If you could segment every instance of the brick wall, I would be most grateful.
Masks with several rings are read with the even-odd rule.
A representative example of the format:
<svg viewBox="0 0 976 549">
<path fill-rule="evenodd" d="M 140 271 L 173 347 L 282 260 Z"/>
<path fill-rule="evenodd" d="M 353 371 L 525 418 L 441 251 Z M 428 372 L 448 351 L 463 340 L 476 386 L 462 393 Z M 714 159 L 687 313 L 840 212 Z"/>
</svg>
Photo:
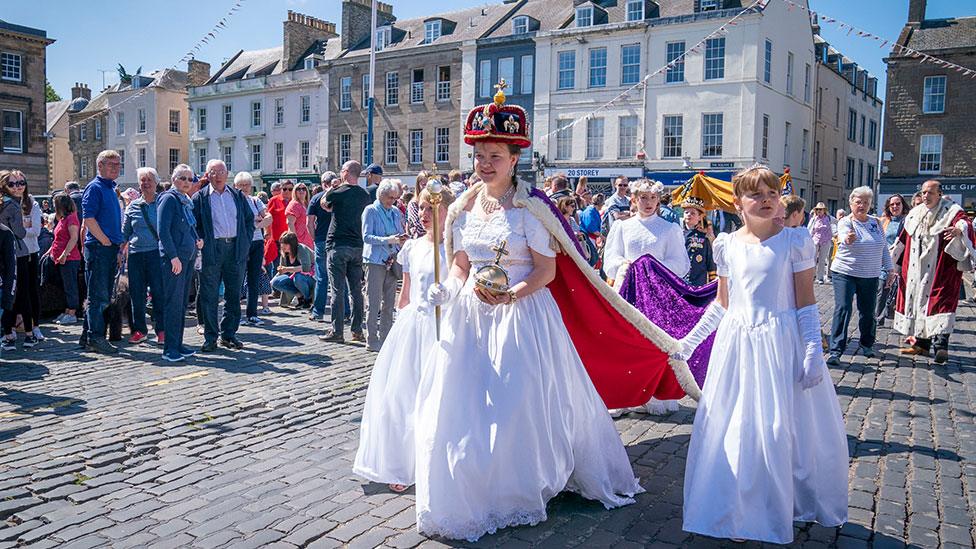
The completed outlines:
<svg viewBox="0 0 976 549">
<path fill-rule="evenodd" d="M 975 176 L 976 171 L 976 110 L 971 105 L 976 92 L 976 80 L 931 63 L 920 63 L 916 60 L 900 58 L 889 61 L 883 151 L 893 153 L 893 159 L 886 163 L 889 177 L 918 176 L 920 137 L 931 133 L 943 135 L 942 176 Z M 924 77 L 947 75 L 947 95 L 944 114 L 922 114 Z M 939 54 L 939 58 L 968 67 L 976 67 L 976 49 L 967 53 Z"/>
</svg>

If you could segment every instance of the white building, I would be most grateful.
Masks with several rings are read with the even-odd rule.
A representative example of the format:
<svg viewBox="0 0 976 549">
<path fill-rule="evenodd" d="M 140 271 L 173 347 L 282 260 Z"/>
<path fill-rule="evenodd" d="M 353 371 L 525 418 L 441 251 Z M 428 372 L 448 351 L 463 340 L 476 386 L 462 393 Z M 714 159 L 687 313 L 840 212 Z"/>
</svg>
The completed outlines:
<svg viewBox="0 0 976 549">
<path fill-rule="evenodd" d="M 137 187 L 136 170 L 140 167 L 153 167 L 158 171 L 162 179 L 166 179 L 176 165 L 187 160 L 187 109 L 186 100 L 187 72 L 166 69 L 147 75 L 134 75 L 130 82 L 123 82 L 106 92 L 108 114 L 107 118 L 106 141 L 107 148 L 118 151 L 122 160 L 122 168 L 117 181 L 122 187 Z"/>
<path fill-rule="evenodd" d="M 737 0 L 697 1 L 689 14 L 690 4 L 666 3 L 661 6 L 636 0 L 620 1 L 595 0 L 577 5 L 574 19 L 563 29 L 540 33 L 537 39 L 537 88 L 535 110 L 536 149 L 545 156 L 549 170 L 592 175 L 605 181 L 616 172 L 631 176 L 641 173 L 669 184 L 681 184 L 700 169 L 727 180 L 733 171 L 761 162 L 780 173 L 790 166 L 797 194 L 810 195 L 813 136 L 813 95 L 815 84 L 813 33 L 806 13 L 777 1 L 758 6 L 739 17 L 736 23 L 692 51 L 698 43 L 751 3 Z M 574 121 L 599 107 L 687 51 L 682 63 L 651 78 L 645 91 L 636 90 L 613 105 L 570 127 Z M 544 144 L 539 137 L 562 128 Z"/>
<path fill-rule="evenodd" d="M 318 173 L 326 165 L 328 150 L 328 82 L 322 79 L 315 67 L 326 59 L 334 58 L 339 52 L 339 43 L 334 24 L 290 11 L 284 25 L 284 42 L 282 46 L 264 50 L 241 51 L 225 63 L 203 85 L 190 88 L 188 97 L 190 114 L 190 165 L 202 174 L 209 159 L 218 158 L 224 161 L 231 172 L 248 171 L 254 178 L 257 191 L 269 187 L 272 182 L 286 178 L 318 183 Z"/>
</svg>

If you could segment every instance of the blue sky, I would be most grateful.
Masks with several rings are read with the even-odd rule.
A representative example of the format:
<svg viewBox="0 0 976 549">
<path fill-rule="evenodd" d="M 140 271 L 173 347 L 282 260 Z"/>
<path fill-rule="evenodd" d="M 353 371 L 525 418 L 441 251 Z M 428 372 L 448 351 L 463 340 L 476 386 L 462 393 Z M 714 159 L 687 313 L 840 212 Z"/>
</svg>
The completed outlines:
<svg viewBox="0 0 976 549">
<path fill-rule="evenodd" d="M 56 42 L 48 48 L 48 78 L 63 97 L 67 97 L 74 82 L 85 82 L 94 90 L 102 89 L 103 75 L 98 69 L 109 70 L 104 75 L 105 84 L 117 82 L 116 66 L 120 63 L 132 72 L 141 65 L 145 72 L 173 65 L 230 9 L 235 0 L 170 0 L 166 1 L 90 0 L 81 6 L 68 0 L 4 1 L 3 19 L 13 23 L 44 29 Z M 200 51 L 197 58 L 217 66 L 240 49 L 259 49 L 280 45 L 282 38 L 281 23 L 288 8 L 337 23 L 341 20 L 341 0 L 244 0 L 243 8 L 231 18 L 228 27 Z M 906 19 L 908 0 L 811 0 L 811 8 L 890 40 L 896 39 Z M 837 48 L 879 77 L 881 93 L 884 89 L 884 57 L 887 51 L 879 48 L 876 42 L 849 35 L 828 25 L 822 30 L 825 37 Z M 929 0 L 927 18 L 976 15 L 976 2 L 969 0 Z M 439 2 L 416 0 L 391 0 L 398 18 L 408 18 L 432 13 Z M 485 4 L 485 0 L 451 0 L 442 11 Z"/>
</svg>

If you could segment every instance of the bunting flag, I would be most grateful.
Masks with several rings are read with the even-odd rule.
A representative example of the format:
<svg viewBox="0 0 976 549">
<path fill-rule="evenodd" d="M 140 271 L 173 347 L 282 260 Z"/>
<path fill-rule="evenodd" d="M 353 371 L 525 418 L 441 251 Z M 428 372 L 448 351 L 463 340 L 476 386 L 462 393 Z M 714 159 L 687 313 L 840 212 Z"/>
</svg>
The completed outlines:
<svg viewBox="0 0 976 549">
<path fill-rule="evenodd" d="M 218 20 L 207 34 L 202 37 L 197 43 L 172 66 L 167 69 L 172 70 L 177 70 L 177 67 L 195 58 L 195 53 L 200 51 L 205 44 L 209 44 L 210 40 L 215 40 L 217 35 L 221 30 L 227 28 L 227 20 L 235 13 L 240 10 L 246 0 L 235 0 L 235 2 L 226 15 Z M 144 87 L 113 106 L 115 108 L 144 94 L 151 88 L 149 87 Z M 83 124 L 96 115 L 96 114 L 86 117 L 69 126 L 74 127 Z"/>
</svg>

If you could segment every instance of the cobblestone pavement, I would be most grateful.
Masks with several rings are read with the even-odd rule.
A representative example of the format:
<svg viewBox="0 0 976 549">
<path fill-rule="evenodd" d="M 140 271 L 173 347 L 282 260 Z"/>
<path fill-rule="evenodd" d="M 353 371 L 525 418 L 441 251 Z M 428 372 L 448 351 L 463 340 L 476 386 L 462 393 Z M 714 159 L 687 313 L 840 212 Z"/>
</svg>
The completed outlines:
<svg viewBox="0 0 976 549">
<path fill-rule="evenodd" d="M 4 353 L 0 370 L 0 546 L 231 547 L 439 546 L 443 540 L 429 540 L 415 533 L 412 494 L 394 495 L 383 486 L 363 482 L 350 474 L 372 356 L 360 346 L 324 344 L 314 336 L 324 328 L 289 310 L 273 316 L 265 327 L 241 329 L 246 350 L 196 357 L 181 365 L 161 363 L 159 348 L 126 346 L 124 355 L 112 359 L 77 352 L 74 343 L 79 330 L 47 327 L 48 340 L 33 350 Z M 962 305 L 950 362 L 943 366 L 901 358 L 893 353 L 900 339 L 885 329 L 879 331 L 879 358 L 849 357 L 831 373 L 846 417 L 850 451 L 850 523 L 841 528 L 798 526 L 796 545 L 850 547 L 972 547 L 976 488 L 976 436 L 973 405 L 976 388 L 976 307 Z M 479 541 L 479 546 L 626 547 L 722 546 L 722 541 L 688 535 L 681 531 L 682 478 L 695 404 L 686 400 L 680 411 L 659 419 L 631 414 L 615 422 L 646 492 L 631 506 L 609 512 L 574 495 L 562 494 L 550 504 L 550 520 L 534 527 L 508 529 Z M 830 319 L 831 286 L 817 286 L 825 323 Z M 193 328 L 189 343 L 201 343 Z"/>
</svg>

